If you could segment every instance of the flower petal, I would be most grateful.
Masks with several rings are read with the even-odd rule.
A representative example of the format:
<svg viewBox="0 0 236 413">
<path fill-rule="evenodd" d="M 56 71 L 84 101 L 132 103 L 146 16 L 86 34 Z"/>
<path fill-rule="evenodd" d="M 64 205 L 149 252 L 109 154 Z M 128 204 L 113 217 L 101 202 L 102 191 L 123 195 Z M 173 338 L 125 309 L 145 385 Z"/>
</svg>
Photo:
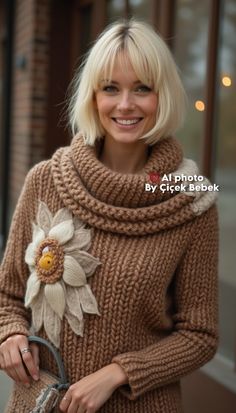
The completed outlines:
<svg viewBox="0 0 236 413">
<path fill-rule="evenodd" d="M 79 287 L 85 285 L 87 281 L 85 273 L 83 269 L 80 265 L 73 257 L 66 255 L 65 254 L 64 261 L 64 269 L 63 278 L 66 283 L 70 285 L 75 287 Z"/>
<path fill-rule="evenodd" d="M 35 257 L 37 249 L 39 245 L 45 238 L 45 233 L 42 228 L 38 225 L 34 223 L 33 224 L 33 232 L 32 237 L 33 241 L 29 244 L 26 250 L 25 259 L 26 262 L 29 266 L 34 265 L 35 265 Z"/>
<path fill-rule="evenodd" d="M 35 247 L 36 250 L 37 248 L 41 242 L 45 239 L 45 233 L 42 228 L 41 229 L 39 225 L 33 223 L 33 236 L 32 234 L 33 239 L 33 243 Z"/>
<path fill-rule="evenodd" d="M 32 241 L 28 246 L 26 250 L 25 257 L 25 262 L 30 266 L 34 266 L 35 264 L 35 260 L 36 250 L 35 245 Z"/>
<path fill-rule="evenodd" d="M 44 202 L 40 201 L 37 216 L 37 220 L 38 224 L 44 231 L 46 235 L 47 235 L 51 227 L 52 221 L 52 215 L 46 204 Z"/>
<path fill-rule="evenodd" d="M 58 348 L 60 345 L 60 340 L 61 322 L 60 317 L 53 311 L 52 307 L 48 304 L 46 300 L 45 299 L 44 312 L 44 324 L 45 330 L 50 341 Z"/>
<path fill-rule="evenodd" d="M 40 289 L 40 285 L 41 285 L 40 281 L 37 276 L 36 272 L 33 272 L 30 276 L 27 281 L 27 284 L 25 298 L 25 307 L 28 308 L 31 304 L 34 299 L 38 294 Z"/>
<path fill-rule="evenodd" d="M 63 208 L 59 210 L 58 210 L 54 217 L 53 218 L 52 223 L 52 227 L 53 227 L 61 223 L 72 219 L 72 214 L 67 208 Z"/>
<path fill-rule="evenodd" d="M 65 313 L 65 316 L 69 323 L 71 328 L 74 332 L 74 333 L 78 335 L 83 336 L 84 325 L 84 321 L 83 320 L 79 320 L 72 314 L 67 310 Z"/>
<path fill-rule="evenodd" d="M 84 228 L 86 224 L 82 221 L 81 220 L 81 219 L 76 216 L 74 216 L 73 219 L 75 230 L 77 230 L 81 228 Z"/>
<path fill-rule="evenodd" d="M 32 302 L 31 306 L 32 312 L 32 323 L 34 327 L 36 332 L 39 331 L 43 324 L 44 306 L 46 301 L 44 295 L 44 288 L 45 287 L 41 286 L 40 291 L 36 299 Z"/>
<path fill-rule="evenodd" d="M 78 288 L 67 286 L 66 289 L 66 299 L 69 312 L 80 320 L 84 319 L 83 318 L 83 315 L 80 303 L 79 291 L 78 293 L 79 286 Z"/>
<path fill-rule="evenodd" d="M 93 314 L 97 314 L 100 315 L 95 297 L 94 296 L 89 285 L 87 283 L 85 286 L 81 287 L 78 289 L 80 300 L 81 305 L 84 312 Z"/>
<path fill-rule="evenodd" d="M 71 251 L 71 256 L 77 260 L 82 267 L 87 277 L 91 276 L 95 271 L 98 265 L 102 264 L 101 263 L 98 258 L 93 257 L 92 255 L 84 251 L 76 250 L 72 252 Z"/>
<path fill-rule="evenodd" d="M 67 220 L 60 223 L 55 226 L 53 226 L 49 232 L 48 236 L 51 238 L 56 238 L 54 239 L 58 240 L 59 244 L 62 245 L 69 241 L 73 236 L 74 232 L 74 228 L 72 219 L 68 220 Z"/>
<path fill-rule="evenodd" d="M 74 232 L 74 237 L 68 243 L 65 247 L 65 251 L 68 252 L 75 251 L 73 250 L 78 250 L 82 249 L 87 250 L 90 248 L 91 242 L 91 231 L 90 229 L 80 228 Z"/>
<path fill-rule="evenodd" d="M 46 284 L 45 289 L 45 296 L 49 305 L 50 305 L 53 310 L 57 313 L 61 320 L 63 317 L 66 303 L 65 300 L 65 296 L 63 288 L 60 282 L 57 282 L 53 284 Z"/>
</svg>

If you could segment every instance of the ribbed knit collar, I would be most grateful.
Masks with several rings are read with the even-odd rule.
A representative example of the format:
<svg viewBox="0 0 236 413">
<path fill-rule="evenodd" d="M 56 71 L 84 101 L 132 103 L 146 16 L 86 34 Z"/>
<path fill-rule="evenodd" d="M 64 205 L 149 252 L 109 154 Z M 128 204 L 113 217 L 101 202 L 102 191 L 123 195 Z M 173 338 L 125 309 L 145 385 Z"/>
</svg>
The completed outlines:
<svg viewBox="0 0 236 413">
<path fill-rule="evenodd" d="M 52 159 L 52 170 L 54 182 L 59 195 L 65 205 L 76 215 L 89 224 L 104 230 L 131 235 L 143 235 L 178 225 L 193 218 L 196 214 L 191 206 L 194 197 L 178 192 L 172 193 L 168 192 L 164 193 L 158 189 L 154 193 L 145 191 L 145 183 L 149 182 L 149 172 L 155 172 L 161 175 L 180 171 L 184 161 L 182 150 L 176 139 L 171 137 L 160 140 L 152 147 L 147 161 L 142 171 L 137 174 L 123 174 L 112 171 L 99 160 L 98 155 L 101 148 L 102 141 L 97 141 L 95 146 L 89 146 L 85 144 L 82 135 L 78 134 L 73 139 L 70 146 L 57 150 Z"/>
<path fill-rule="evenodd" d="M 148 173 L 154 171 L 160 174 L 167 173 L 176 170 L 182 159 L 182 151 L 180 146 L 176 140 L 172 138 L 165 139 L 154 146 L 143 170 L 137 174 L 124 174 L 113 171 L 104 165 L 98 158 L 98 152 L 99 154 L 103 141 L 96 141 L 96 147 L 86 146 L 82 138 L 77 136 L 72 142 L 71 147 L 71 158 L 75 168 L 83 184 L 91 195 L 95 198 L 105 203 L 119 207 L 134 208 L 142 207 L 155 204 L 163 198 L 163 194 L 159 191 L 152 193 L 144 191 L 144 185 L 148 180 Z"/>
</svg>

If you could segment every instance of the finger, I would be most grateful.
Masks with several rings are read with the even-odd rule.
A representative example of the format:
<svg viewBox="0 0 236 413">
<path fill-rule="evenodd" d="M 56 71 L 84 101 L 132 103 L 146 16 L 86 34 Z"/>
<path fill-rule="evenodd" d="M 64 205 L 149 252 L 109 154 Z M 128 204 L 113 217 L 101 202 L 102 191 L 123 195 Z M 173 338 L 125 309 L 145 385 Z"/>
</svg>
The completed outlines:
<svg viewBox="0 0 236 413">
<path fill-rule="evenodd" d="M 22 354 L 23 347 L 22 349 L 22 347 L 18 349 L 20 353 L 23 361 L 29 373 L 35 381 L 39 379 L 39 374 L 33 358 L 31 351 L 23 352 Z M 29 348 L 27 345 L 25 348 Z"/>
<path fill-rule="evenodd" d="M 7 374 L 9 378 L 10 378 L 15 382 L 19 382 L 19 380 L 15 380 L 15 378 L 12 373 L 12 369 L 4 370 L 6 369 L 3 370 L 5 374 Z M 16 372 L 14 372 L 15 374 L 15 376 L 17 376 Z"/>
<path fill-rule="evenodd" d="M 71 396 L 69 392 L 67 392 L 63 398 L 61 402 L 59 407 L 62 412 L 67 412 L 69 406 L 71 401 Z"/>
<path fill-rule="evenodd" d="M 11 357 L 9 352 L 7 351 L 5 351 L 3 356 L 4 358 L 4 370 L 8 376 L 9 375 L 13 380 L 18 381 L 19 381 L 19 377 L 18 377 L 17 373 L 13 367 Z"/>
<path fill-rule="evenodd" d="M 37 370 L 39 370 L 39 349 L 37 345 L 35 344 L 31 344 L 30 346 L 31 352 L 33 359 L 34 362 Z"/>
<path fill-rule="evenodd" d="M 71 402 L 68 408 L 68 413 L 85 413 L 86 411 L 86 409 L 82 402 L 77 402 L 79 401 L 72 398 Z"/>
<path fill-rule="evenodd" d="M 86 407 L 83 407 L 81 404 L 77 409 L 76 411 L 75 409 L 75 413 L 85 413 L 88 411 L 84 408 Z"/>
<path fill-rule="evenodd" d="M 4 370 L 5 363 L 4 362 L 4 358 L 2 354 L 0 352 L 0 369 Z"/>
<path fill-rule="evenodd" d="M 16 347 L 10 352 L 11 361 L 11 365 L 14 369 L 17 377 L 16 381 L 19 381 L 27 385 L 28 384 L 29 385 L 30 384 L 30 380 L 28 376 L 22 361 L 21 355 Z"/>
<path fill-rule="evenodd" d="M 88 411 L 81 406 L 79 406 L 79 408 L 74 412 L 79 413 L 85 413 Z"/>
</svg>

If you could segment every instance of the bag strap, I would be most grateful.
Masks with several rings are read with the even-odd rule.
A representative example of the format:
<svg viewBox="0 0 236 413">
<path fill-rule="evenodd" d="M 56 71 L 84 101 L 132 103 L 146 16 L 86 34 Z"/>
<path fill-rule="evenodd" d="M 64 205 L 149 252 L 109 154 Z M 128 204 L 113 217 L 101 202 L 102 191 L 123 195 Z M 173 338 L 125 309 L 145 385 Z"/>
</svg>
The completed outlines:
<svg viewBox="0 0 236 413">
<path fill-rule="evenodd" d="M 61 384 L 68 384 L 64 367 L 63 362 L 59 353 L 51 344 L 51 343 L 44 339 L 40 337 L 36 336 L 28 336 L 28 340 L 29 342 L 33 342 L 41 344 L 47 347 L 54 357 L 55 360 L 58 368 L 60 379 Z"/>
</svg>

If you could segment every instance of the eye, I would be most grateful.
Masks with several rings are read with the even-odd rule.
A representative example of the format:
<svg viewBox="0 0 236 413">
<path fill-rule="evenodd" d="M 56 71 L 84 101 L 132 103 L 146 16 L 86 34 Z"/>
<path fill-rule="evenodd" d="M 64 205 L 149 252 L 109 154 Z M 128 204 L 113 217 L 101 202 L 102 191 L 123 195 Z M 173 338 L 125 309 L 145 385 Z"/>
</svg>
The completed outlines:
<svg viewBox="0 0 236 413">
<path fill-rule="evenodd" d="M 145 85 L 139 85 L 135 90 L 135 91 L 143 93 L 147 93 L 151 91 L 152 89 L 149 87 Z"/>
<path fill-rule="evenodd" d="M 102 90 L 109 93 L 113 93 L 117 91 L 117 87 L 113 85 L 107 85 L 103 87 Z"/>
</svg>

